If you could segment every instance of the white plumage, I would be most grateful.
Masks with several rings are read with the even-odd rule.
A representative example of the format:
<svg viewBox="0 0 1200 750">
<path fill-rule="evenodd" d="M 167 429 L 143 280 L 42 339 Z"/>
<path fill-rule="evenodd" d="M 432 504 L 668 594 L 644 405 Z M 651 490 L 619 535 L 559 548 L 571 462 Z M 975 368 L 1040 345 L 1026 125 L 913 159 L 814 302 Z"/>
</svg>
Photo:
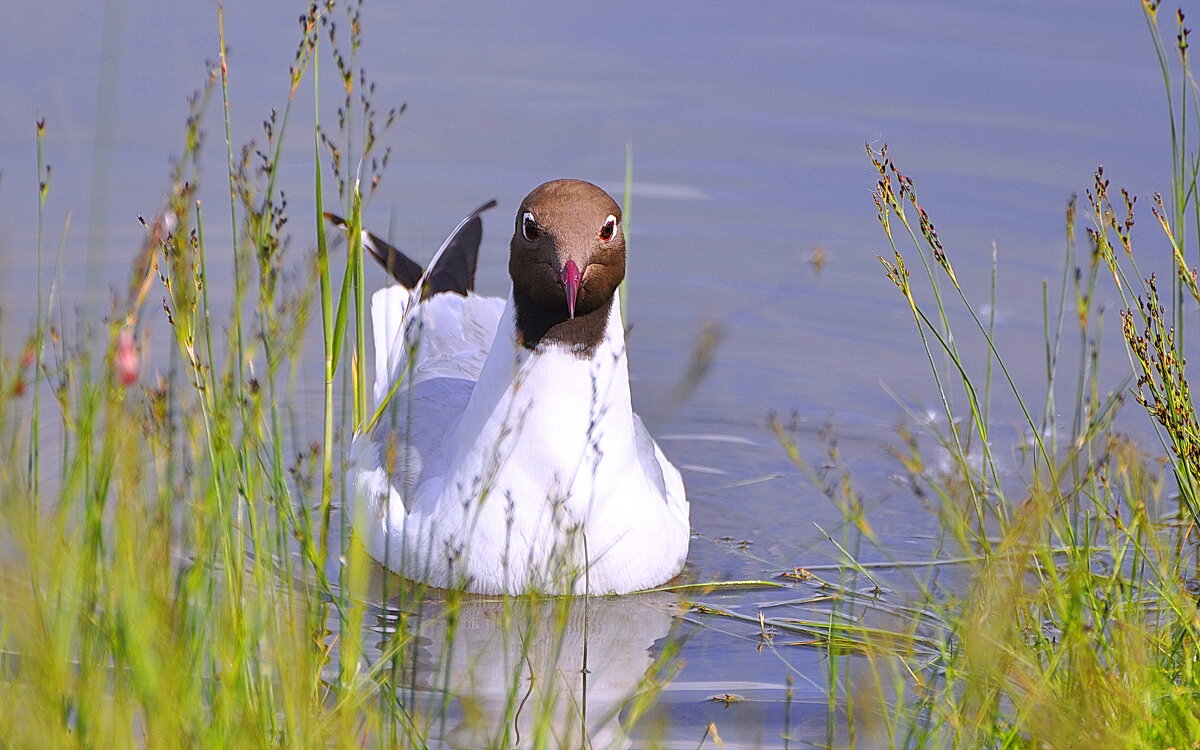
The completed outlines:
<svg viewBox="0 0 1200 750">
<path fill-rule="evenodd" d="M 605 314 L 602 333 L 584 357 L 578 349 L 545 340 L 533 347 L 522 346 L 515 300 L 445 293 L 426 297 L 395 285 L 377 292 L 372 299 L 375 352 L 375 399 L 380 403 L 401 379 L 373 432 L 355 436 L 351 456 L 353 519 L 371 554 L 398 574 L 439 587 L 459 587 L 479 593 L 623 593 L 662 584 L 683 568 L 689 540 L 688 507 L 680 474 L 664 456 L 631 408 L 626 349 L 618 299 L 596 314 Z M 590 278 L 586 266 L 580 293 L 585 300 Z M 546 234 L 555 229 L 547 218 Z"/>
</svg>

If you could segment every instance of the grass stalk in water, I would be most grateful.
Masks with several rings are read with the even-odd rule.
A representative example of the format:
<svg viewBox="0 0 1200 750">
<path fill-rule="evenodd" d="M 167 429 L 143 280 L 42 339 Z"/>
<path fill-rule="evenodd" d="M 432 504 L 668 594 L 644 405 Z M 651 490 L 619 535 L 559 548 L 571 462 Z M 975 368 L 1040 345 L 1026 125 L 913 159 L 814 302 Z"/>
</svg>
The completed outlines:
<svg viewBox="0 0 1200 750">
<path fill-rule="evenodd" d="M 999 464 L 998 450 L 969 452 L 965 448 L 981 434 L 1001 435 L 981 412 L 949 410 L 944 427 L 901 431 L 896 454 L 912 492 L 930 500 L 950 547 L 945 551 L 968 571 L 967 584 L 941 582 L 936 559 L 928 565 L 875 566 L 868 589 L 918 591 L 890 639 L 863 627 L 860 614 L 831 606 L 829 633 L 817 641 L 831 649 L 830 691 L 847 691 L 831 702 L 831 728 L 848 723 L 850 741 L 898 747 L 1182 747 L 1200 732 L 1195 696 L 1200 693 L 1194 587 L 1195 543 L 1188 540 L 1196 520 L 1185 503 L 1174 513 L 1156 462 L 1111 426 L 1129 380 L 1107 391 L 1099 370 L 1101 267 L 1121 264 L 1106 248 L 1125 242 L 1109 239 L 1113 213 L 1091 196 L 1098 223 L 1089 233 L 1093 251 L 1078 259 L 1069 240 L 1065 261 L 1074 286 L 1045 306 L 1048 355 L 1046 413 L 1026 420 L 1026 430 L 1044 430 L 1040 448 L 1030 435 L 1018 435 L 1014 469 Z M 973 362 L 962 357 L 970 332 L 984 338 L 977 350 L 991 353 L 1001 374 L 1008 365 L 988 326 L 911 280 L 905 255 L 930 253 L 924 264 L 955 289 L 949 249 L 944 263 L 933 255 L 932 222 L 921 216 L 927 230 L 911 237 L 912 250 L 896 250 L 885 268 L 931 345 L 930 365 L 947 364 L 934 381 L 943 405 L 963 401 L 948 388 L 987 390 L 988 354 Z M 1134 395 L 1162 425 L 1177 473 L 1190 471 L 1189 447 L 1195 423 L 1182 370 L 1168 332 L 1171 313 L 1152 295 L 1154 284 L 1148 280 L 1140 311 L 1149 333 L 1129 325 L 1140 313 L 1125 311 L 1125 331 L 1139 383 Z M 830 497 L 842 503 L 847 528 L 865 543 L 874 539 L 832 439 L 822 472 L 807 467 L 786 430 L 779 428 L 786 447 Z M 905 183 L 910 208 L 916 205 L 912 182 L 878 153 L 882 227 L 892 226 L 886 181 Z M 1074 342 L 1057 338 L 1060 305 L 1070 309 L 1079 335 Z M 854 535 L 840 543 L 847 573 L 861 570 Z M 1073 379 L 1057 373 L 1059 348 L 1079 354 Z M 864 648 L 845 655 L 835 645 L 845 642 L 847 616 L 851 633 L 864 638 Z M 845 683 L 843 676 L 854 672 L 852 659 L 867 660 L 871 679 Z M 1049 410 L 1074 402 L 1076 415 L 1067 422 Z M 952 433 L 958 423 L 976 429 L 976 438 Z M 982 408 L 983 399 L 968 397 L 964 409 Z M 849 574 L 843 584 L 852 589 L 863 586 Z"/>
<path fill-rule="evenodd" d="M 1184 747 L 1200 735 L 1200 631 L 1196 619 L 1195 484 L 1200 473 L 1197 418 L 1184 368 L 1181 304 L 1186 296 L 1200 303 L 1184 247 L 1185 217 L 1195 216 L 1200 202 L 1194 189 L 1198 166 L 1180 150 L 1194 138 L 1195 121 L 1172 116 L 1175 206 L 1156 200 L 1152 212 L 1170 247 L 1174 293 L 1159 296 L 1157 279 L 1139 270 L 1133 241 L 1134 199 L 1123 192 L 1114 207 L 1103 171 L 1098 171 L 1085 203 L 1093 220 L 1085 253 L 1075 252 L 1076 201 L 1068 204 L 1064 274 L 1055 294 L 1045 287 L 1046 394 L 1041 415 L 1027 407 L 1035 401 L 1017 390 L 1008 359 L 953 269 L 953 250 L 942 246 L 910 179 L 897 169 L 885 150 L 871 155 L 879 176 L 875 202 L 893 255 L 881 262 L 910 310 L 924 347 L 943 415 L 918 431 L 903 428 L 895 452 L 912 492 L 929 501 L 951 546 L 946 552 L 967 565 L 967 585 L 941 582 L 937 567 L 877 567 L 873 573 L 883 586 L 919 592 L 902 631 L 938 644 L 934 658 L 919 648 L 865 651 L 874 679 L 846 686 L 855 705 L 874 708 L 849 714 L 850 738 L 897 747 Z M 1114 290 L 1123 304 L 1121 324 L 1132 374 L 1112 384 L 1101 380 L 1099 343 L 1104 323 L 1102 300 Z M 1161 440 L 1149 455 L 1113 428 L 1113 421 L 1129 391 L 1152 418 Z M 989 402 L 1008 397 L 1025 417 L 1010 466 L 1000 464 L 1002 431 L 991 423 Z M 1176 60 L 1188 80 L 1187 31 L 1179 28 Z M 1008 388 L 990 396 L 992 364 Z M 870 540 L 851 504 L 846 523 Z M 848 570 L 860 567 L 852 547 L 843 542 Z M 967 360 L 969 336 L 976 336 L 981 358 Z M 785 430 L 780 432 L 792 455 L 806 467 Z M 1071 353 L 1077 354 L 1074 374 L 1061 372 Z M 920 284 L 908 270 L 911 266 L 926 269 Z M 832 627 L 827 638 L 831 647 L 840 636 Z M 1157 7 L 1144 5 L 1153 23 Z"/>
<path fill-rule="evenodd" d="M 421 747 L 463 730 L 477 734 L 483 746 L 581 744 L 564 726 L 627 725 L 645 712 L 670 668 L 671 649 L 617 703 L 580 712 L 558 700 L 556 665 L 579 652 L 579 606 L 572 599 L 508 599 L 482 606 L 474 597 L 437 593 L 381 576 L 333 513 L 349 435 L 365 417 L 365 276 L 357 230 L 346 255 L 335 263 L 321 216 L 326 184 L 335 183 L 343 211 L 356 229 L 388 159 L 379 137 L 403 108 L 378 115 L 371 102 L 373 87 L 353 62 L 363 32 L 359 5 L 348 7 L 341 38 L 324 3 L 306 12 L 281 114 L 266 117 L 264 148 L 234 148 L 232 89 L 239 70 L 223 55 L 192 103 L 163 209 L 146 223 L 146 240 L 131 273 L 128 291 L 102 323 L 54 319 L 51 302 L 39 296 L 30 352 L 0 350 L 0 442 L 9 457 L 0 469 L 0 735 L 13 746 Z M 313 120 L 316 250 L 311 265 L 289 259 L 283 180 L 290 109 L 309 74 L 319 112 L 318 53 L 334 58 L 344 115 L 335 138 Z M 487 687 L 499 686 L 501 712 L 488 723 L 471 706 L 456 663 L 470 618 L 501 624 L 513 657 Z M 216 248 L 199 202 L 199 153 L 207 104 L 220 84 L 232 248 Z M 286 405 L 306 369 L 299 356 L 312 298 L 321 306 L 321 437 L 307 441 Z M 152 327 L 170 336 L 170 368 L 153 375 L 137 344 Z M 44 223 L 48 178 L 39 123 L 39 224 Z M 40 420 L 39 398 L 52 403 L 56 420 Z M 213 275 L 233 265 L 232 293 Z M 601 617 L 584 608 L 588 628 L 598 629 Z M 339 379 L 348 397 L 338 410 Z"/>
</svg>

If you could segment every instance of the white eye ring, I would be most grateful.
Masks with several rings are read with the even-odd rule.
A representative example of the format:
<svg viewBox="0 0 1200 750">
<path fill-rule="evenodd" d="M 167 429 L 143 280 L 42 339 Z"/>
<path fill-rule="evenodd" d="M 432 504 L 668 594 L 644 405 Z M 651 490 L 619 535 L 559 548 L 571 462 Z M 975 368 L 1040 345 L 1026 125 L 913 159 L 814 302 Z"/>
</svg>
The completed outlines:
<svg viewBox="0 0 1200 750">
<path fill-rule="evenodd" d="M 617 220 L 615 215 L 609 215 L 602 226 L 599 236 L 602 241 L 610 241 L 615 235 Z"/>
<path fill-rule="evenodd" d="M 521 224 L 521 231 L 523 236 L 526 241 L 532 242 L 539 236 L 540 232 L 539 228 L 534 218 L 532 213 L 527 211 L 523 214 Z"/>
</svg>

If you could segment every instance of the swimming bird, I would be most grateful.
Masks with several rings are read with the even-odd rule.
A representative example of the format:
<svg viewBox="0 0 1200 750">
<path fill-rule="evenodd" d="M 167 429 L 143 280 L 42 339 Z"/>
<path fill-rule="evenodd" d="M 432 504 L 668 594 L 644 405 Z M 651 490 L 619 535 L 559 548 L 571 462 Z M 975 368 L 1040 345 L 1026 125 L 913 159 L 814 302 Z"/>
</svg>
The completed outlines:
<svg viewBox="0 0 1200 750">
<path fill-rule="evenodd" d="M 365 232 L 363 244 L 399 283 L 374 293 L 371 304 L 375 350 L 375 397 L 381 416 L 373 427 L 353 437 L 349 473 L 353 522 L 371 555 L 401 576 L 435 586 L 484 593 L 610 594 L 649 588 L 672 579 L 684 565 L 690 536 L 689 507 L 681 477 L 632 410 L 626 346 L 618 288 L 625 276 L 626 250 L 619 206 L 605 191 L 587 182 L 567 179 L 547 182 L 526 195 L 516 213 L 508 265 L 512 285 L 508 299 L 481 296 L 474 292 L 474 274 L 486 204 L 463 220 L 425 269 L 394 248 Z"/>
</svg>

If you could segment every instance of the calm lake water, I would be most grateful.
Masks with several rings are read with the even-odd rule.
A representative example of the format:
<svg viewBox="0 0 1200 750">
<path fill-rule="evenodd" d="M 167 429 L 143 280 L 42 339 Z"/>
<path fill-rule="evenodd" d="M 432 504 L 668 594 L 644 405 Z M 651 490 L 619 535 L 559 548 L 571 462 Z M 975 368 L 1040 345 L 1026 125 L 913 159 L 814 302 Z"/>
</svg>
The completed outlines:
<svg viewBox="0 0 1200 750">
<path fill-rule="evenodd" d="M 1169 133 L 1161 78 L 1139 2 L 1007 2 L 1002 9 L 947 2 L 690 3 L 680 7 L 616 0 L 579 10 L 552 3 L 461 6 L 368 3 L 362 64 L 375 82 L 378 107 L 407 102 L 410 108 L 388 135 L 393 161 L 367 213 L 379 233 L 425 259 L 464 212 L 492 197 L 501 205 L 486 216 L 478 288 L 503 297 L 511 216 L 522 196 L 548 178 L 590 179 L 620 196 L 627 142 L 634 148 L 634 180 L 629 279 L 630 355 L 636 407 L 686 477 L 696 533 L 687 574 L 697 580 L 762 578 L 839 559 L 822 530 L 839 536 L 841 513 L 790 463 L 765 423 L 772 412 L 795 420 L 801 450 L 820 462 L 819 427 L 830 421 L 883 546 L 861 552 L 866 559 L 920 560 L 931 557 L 935 520 L 894 476 L 899 466 L 887 451 L 906 407 L 933 406 L 935 394 L 908 309 L 874 258 L 889 252 L 870 198 L 875 177 L 863 144 L 884 145 L 917 186 L 962 279 L 984 301 L 993 242 L 999 256 L 998 338 L 1023 387 L 1041 398 L 1041 281 L 1060 278 L 1066 201 L 1090 186 L 1095 166 L 1142 198 L 1143 248 L 1154 246 L 1149 197 L 1169 188 Z M 5 345 L 27 334 L 36 278 L 35 120 L 44 116 L 53 182 L 46 221 L 52 250 L 65 232 L 60 304 L 99 316 L 123 283 L 143 233 L 135 218 L 159 210 L 171 157 L 180 151 L 187 96 L 218 52 L 215 12 L 208 4 L 9 2 L 0 34 L 5 95 L 0 103 L 0 305 Z M 758 650 L 757 628 L 725 619 L 692 620 L 679 671 L 657 710 L 673 746 L 695 747 L 710 721 L 731 746 L 784 746 L 826 741 L 826 654 L 800 645 Z M 260 122 L 285 96 L 301 4 L 231 3 L 226 10 L 234 141 L 262 140 Z M 615 664 L 633 685 L 672 624 L 661 606 L 631 616 L 630 604 L 600 603 L 592 662 Z M 310 101 L 302 97 L 280 179 L 289 201 L 295 258 L 312 249 Z M 207 208 L 210 247 L 227 246 L 223 133 L 216 106 L 210 110 L 201 195 Z M 670 395 L 703 326 L 715 322 L 725 334 L 708 375 L 686 402 L 674 406 Z M 745 591 L 702 598 L 745 615 L 804 592 Z M 319 437 L 319 355 L 291 404 Z M 1119 347 L 1108 346 L 1102 381 L 1118 387 L 1129 368 Z M 1000 400 L 998 425 L 1020 422 L 1013 404 Z M 1144 418 L 1129 410 L 1122 429 L 1144 436 Z M 728 706 L 706 699 L 725 692 L 746 699 Z M 810 261 L 818 247 L 826 259 L 819 273 Z M 209 276 L 230 272 L 214 258 Z M 368 284 L 386 283 L 372 267 Z"/>
</svg>

